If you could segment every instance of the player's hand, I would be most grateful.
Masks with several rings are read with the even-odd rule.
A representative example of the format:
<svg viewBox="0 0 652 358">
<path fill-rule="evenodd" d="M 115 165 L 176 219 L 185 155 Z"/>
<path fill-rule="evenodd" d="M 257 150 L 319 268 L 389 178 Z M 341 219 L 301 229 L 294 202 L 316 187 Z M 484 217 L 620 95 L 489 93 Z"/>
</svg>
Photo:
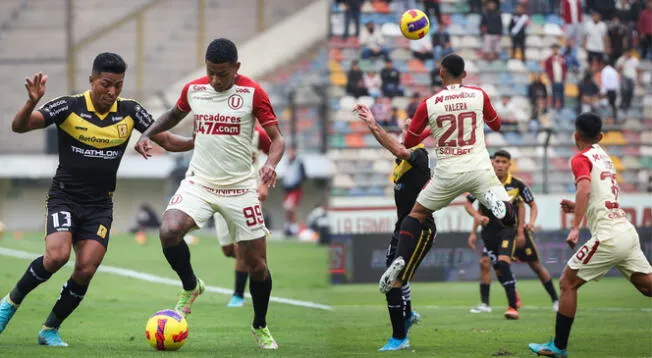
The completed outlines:
<svg viewBox="0 0 652 358">
<path fill-rule="evenodd" d="M 262 184 L 260 185 L 259 185 L 257 189 L 258 199 L 261 202 L 265 201 L 266 197 L 267 198 L 269 191 L 269 187 L 266 185 Z"/>
<path fill-rule="evenodd" d="M 524 246 L 525 244 L 525 227 L 522 227 L 518 228 L 516 236 L 516 241 L 515 243 L 517 248 L 520 248 Z"/>
<path fill-rule="evenodd" d="M 571 229 L 567 237 L 566 242 L 571 249 L 574 249 L 578 241 L 579 237 L 579 228 L 575 227 L 576 228 L 571 228 Z"/>
<path fill-rule="evenodd" d="M 474 250 L 476 249 L 477 235 L 475 232 L 471 232 L 469 236 L 467 242 L 468 247 Z"/>
<path fill-rule="evenodd" d="M 479 215 L 475 218 L 480 224 L 480 225 L 485 226 L 488 224 L 490 220 L 489 219 L 487 216 Z"/>
<path fill-rule="evenodd" d="M 153 156 L 150 152 L 152 148 L 152 143 L 150 139 L 146 137 L 141 137 L 135 146 L 135 150 L 139 153 L 146 159 L 147 159 Z"/>
<path fill-rule="evenodd" d="M 534 223 L 526 223 L 524 227 L 524 229 L 528 231 L 533 231 L 531 232 L 535 231 L 535 227 Z"/>
<path fill-rule="evenodd" d="M 565 199 L 560 202 L 560 204 L 562 209 L 564 213 L 574 213 L 575 211 L 575 202 Z"/>
<path fill-rule="evenodd" d="M 372 125 L 375 123 L 375 119 L 369 107 L 365 105 L 361 105 L 359 104 L 354 107 L 354 112 L 358 113 L 359 120 L 360 119 L 368 125 Z"/>
<path fill-rule="evenodd" d="M 265 186 L 275 188 L 277 175 L 275 169 L 269 165 L 264 165 L 259 171 L 259 175 L 261 179 L 261 184 L 263 185 L 267 185 Z"/>
<path fill-rule="evenodd" d="M 48 76 L 44 74 L 40 72 L 35 74 L 31 80 L 28 76 L 25 79 L 25 87 L 27 91 L 29 99 L 32 104 L 36 105 L 43 96 L 44 96 L 47 82 Z"/>
</svg>

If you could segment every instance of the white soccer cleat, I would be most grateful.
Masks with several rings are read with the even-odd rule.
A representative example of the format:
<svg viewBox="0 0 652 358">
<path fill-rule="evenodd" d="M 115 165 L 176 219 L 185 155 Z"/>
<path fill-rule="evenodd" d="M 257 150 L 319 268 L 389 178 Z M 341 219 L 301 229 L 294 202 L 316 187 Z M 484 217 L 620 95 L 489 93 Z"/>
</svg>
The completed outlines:
<svg viewBox="0 0 652 358">
<path fill-rule="evenodd" d="M 394 260 L 383 274 L 380 279 L 379 284 L 379 288 L 380 292 L 384 294 L 390 291 L 392 287 L 394 282 L 398 276 L 405 266 L 405 260 L 401 257 L 399 257 Z"/>
<path fill-rule="evenodd" d="M 483 194 L 483 197 L 486 203 L 490 203 L 490 209 L 495 217 L 500 220 L 504 218 L 507 213 L 507 209 L 504 202 L 498 199 L 494 193 L 490 189 Z"/>
<path fill-rule="evenodd" d="M 490 313 L 492 312 L 492 308 L 486 304 L 485 303 L 481 303 L 481 304 L 475 307 L 470 309 L 470 312 L 473 313 Z"/>
</svg>

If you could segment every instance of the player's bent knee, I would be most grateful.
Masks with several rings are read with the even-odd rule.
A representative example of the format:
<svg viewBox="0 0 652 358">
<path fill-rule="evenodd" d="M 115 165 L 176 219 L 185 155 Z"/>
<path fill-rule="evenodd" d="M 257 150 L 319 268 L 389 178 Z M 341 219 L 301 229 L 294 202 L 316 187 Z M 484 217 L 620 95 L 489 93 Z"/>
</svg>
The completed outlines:
<svg viewBox="0 0 652 358">
<path fill-rule="evenodd" d="M 90 282 L 94 275 L 97 270 L 98 265 L 92 264 L 85 264 L 76 266 L 73 273 L 73 277 L 75 281 L 81 284 L 86 285 Z"/>
<path fill-rule="evenodd" d="M 247 268 L 251 279 L 257 281 L 261 281 L 265 279 L 268 269 L 266 263 L 264 259 L 260 258 L 261 259 L 251 261 L 247 263 Z"/>
<path fill-rule="evenodd" d="M 48 248 L 44 256 L 44 265 L 47 270 L 51 272 L 55 271 L 62 267 L 69 261 L 70 253 L 70 247 L 57 247 L 55 248 Z"/>
<path fill-rule="evenodd" d="M 630 280 L 640 292 L 644 295 L 648 297 L 652 297 L 652 273 L 645 274 L 641 273 L 633 273 Z"/>
<path fill-rule="evenodd" d="M 166 220 L 162 223 L 159 236 L 161 241 L 164 246 L 173 246 L 180 242 L 185 234 L 187 233 L 182 224 L 171 220 Z"/>
</svg>

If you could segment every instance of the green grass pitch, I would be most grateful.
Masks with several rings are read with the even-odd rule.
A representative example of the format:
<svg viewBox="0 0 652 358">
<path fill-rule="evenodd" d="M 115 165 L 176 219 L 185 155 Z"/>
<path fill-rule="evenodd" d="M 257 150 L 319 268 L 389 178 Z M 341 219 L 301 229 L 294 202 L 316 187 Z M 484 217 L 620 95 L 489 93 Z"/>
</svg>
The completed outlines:
<svg viewBox="0 0 652 358">
<path fill-rule="evenodd" d="M 327 249 L 312 244 L 278 241 L 269 243 L 268 255 L 274 282 L 273 296 L 331 305 L 332 311 L 271 302 L 268 320 L 269 326 L 280 346 L 279 351 L 263 351 L 257 348 L 248 330 L 252 315 L 250 299 L 243 309 L 226 308 L 228 296 L 209 292 L 198 299 L 188 320 L 190 329 L 189 341 L 178 352 L 155 352 L 144 339 L 144 326 L 148 317 L 158 310 L 173 307 L 179 288 L 101 272 L 96 275 L 84 301 L 61 328 L 62 337 L 72 346 L 63 349 L 37 346 L 36 334 L 58 296 L 61 285 L 69 276 L 72 268 L 66 267 L 28 297 L 4 333 L 0 335 L 0 357 L 142 357 L 166 355 L 184 357 L 241 357 L 264 356 L 289 357 L 378 357 L 392 355 L 411 357 L 535 357 L 527 350 L 527 342 L 544 342 L 554 334 L 554 315 L 547 295 L 538 281 L 519 280 L 518 287 L 524 305 L 519 321 L 506 321 L 502 316 L 506 303 L 505 295 L 497 282 L 492 285 L 491 300 L 494 312 L 489 314 L 472 314 L 467 310 L 479 302 L 478 283 L 436 283 L 412 285 L 413 306 L 424 318 L 410 333 L 412 349 L 400 352 L 375 352 L 391 334 L 383 295 L 378 293 L 376 285 L 349 285 L 330 287 L 327 278 Z M 572 357 L 652 357 L 652 300 L 642 296 L 623 278 L 610 278 L 597 283 L 590 283 L 580 290 L 580 305 L 571 336 L 568 353 Z M 168 265 L 153 234 L 148 244 L 139 247 L 129 235 L 114 235 L 104 264 L 175 279 L 175 275 Z M 196 273 L 210 285 L 231 288 L 233 283 L 233 260 L 224 258 L 214 238 L 201 235 L 199 244 L 191 246 L 192 260 Z M 0 256 L 0 296 L 9 290 L 26 268 L 29 260 Z M 39 253 L 43 248 L 42 236 L 35 234 L 18 241 L 6 237 L 0 241 L 0 247 Z"/>
</svg>

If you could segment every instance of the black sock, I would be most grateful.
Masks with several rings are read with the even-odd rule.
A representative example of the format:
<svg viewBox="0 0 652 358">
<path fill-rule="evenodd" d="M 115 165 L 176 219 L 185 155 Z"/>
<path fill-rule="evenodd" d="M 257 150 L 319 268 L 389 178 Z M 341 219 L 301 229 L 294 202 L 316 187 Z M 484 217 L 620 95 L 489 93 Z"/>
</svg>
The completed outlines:
<svg viewBox="0 0 652 358">
<path fill-rule="evenodd" d="M 490 290 L 490 284 L 482 283 L 480 283 L 481 302 L 489 306 Z"/>
<path fill-rule="evenodd" d="M 396 339 L 402 340 L 406 337 L 405 326 L 405 306 L 404 301 L 402 295 L 401 288 L 392 288 L 386 295 L 387 305 L 393 330 L 392 337 Z"/>
<path fill-rule="evenodd" d="M 401 288 L 404 307 L 404 315 L 406 320 L 410 318 L 411 316 L 412 309 L 411 304 L 411 288 L 409 284 L 410 283 L 405 283 Z"/>
<path fill-rule="evenodd" d="M 25 297 L 40 284 L 48 280 L 53 275 L 46 270 L 43 264 L 43 256 L 41 256 L 32 261 L 32 262 L 16 285 L 12 290 L 9 295 L 10 300 L 17 305 L 20 305 Z"/>
<path fill-rule="evenodd" d="M 553 283 L 552 279 L 550 279 L 550 280 L 544 283 L 543 284 L 544 287 L 550 296 L 550 297 L 553 302 L 559 300 L 558 296 Z"/>
<path fill-rule="evenodd" d="M 62 288 L 60 296 L 58 300 L 55 304 L 50 314 L 44 324 L 45 326 L 58 329 L 62 322 L 78 307 L 84 296 L 88 288 L 88 285 L 81 285 L 77 283 L 71 278 L 66 282 Z"/>
<path fill-rule="evenodd" d="M 556 316 L 555 337 L 554 342 L 556 347 L 560 349 L 566 349 L 567 347 L 569 337 L 572 324 L 574 320 L 574 317 L 569 317 L 565 316 L 558 312 Z"/>
<path fill-rule="evenodd" d="M 237 271 L 236 269 L 235 274 L 235 287 L 233 295 L 241 297 L 241 298 L 244 297 L 244 292 L 248 276 L 248 272 L 244 271 Z"/>
<path fill-rule="evenodd" d="M 254 329 L 266 327 L 266 316 L 268 308 L 270 295 L 272 290 L 272 279 L 271 274 L 268 270 L 267 277 L 262 281 L 256 281 L 252 279 L 250 281 L 250 293 L 252 297 L 254 312 L 254 319 L 252 325 Z"/>
<path fill-rule="evenodd" d="M 181 242 L 175 246 L 165 247 L 163 248 L 163 252 L 169 264 L 178 275 L 181 280 L 183 285 L 183 289 L 187 291 L 195 289 L 197 285 L 197 281 L 190 262 L 190 251 L 185 241 L 181 239 Z"/>
<path fill-rule="evenodd" d="M 506 292 L 507 297 L 509 306 L 517 310 L 516 303 L 516 298 L 515 281 L 514 277 L 512 273 L 510 264 L 504 261 L 499 260 L 495 265 L 498 275 L 497 275 L 499 280 L 503 286 Z"/>
</svg>

